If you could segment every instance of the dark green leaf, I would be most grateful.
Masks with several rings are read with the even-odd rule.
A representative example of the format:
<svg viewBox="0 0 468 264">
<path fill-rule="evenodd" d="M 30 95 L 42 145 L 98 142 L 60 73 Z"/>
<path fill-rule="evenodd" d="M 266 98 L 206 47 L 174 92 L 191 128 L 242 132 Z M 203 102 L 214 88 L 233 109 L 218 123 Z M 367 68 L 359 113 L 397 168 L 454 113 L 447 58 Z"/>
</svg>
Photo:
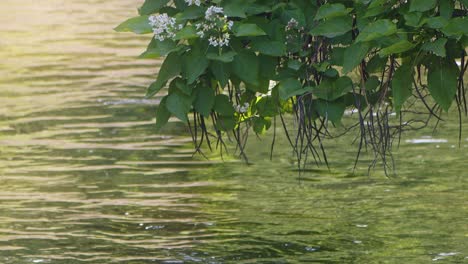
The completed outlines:
<svg viewBox="0 0 468 264">
<path fill-rule="evenodd" d="M 153 96 L 157 93 L 164 87 L 168 80 L 180 74 L 181 70 L 181 61 L 180 56 L 176 53 L 172 53 L 167 56 L 162 65 L 159 71 L 157 79 L 148 89 L 146 96 L 148 98 Z"/>
<path fill-rule="evenodd" d="M 215 97 L 214 110 L 219 114 L 225 116 L 230 116 L 234 114 L 235 112 L 234 108 L 231 102 L 230 101 L 228 96 L 224 95 L 218 95 Z"/>
<path fill-rule="evenodd" d="M 279 95 L 280 99 L 285 100 L 286 100 L 291 97 L 297 95 L 300 90 L 302 90 L 302 84 L 296 79 L 290 78 L 279 82 Z"/>
<path fill-rule="evenodd" d="M 156 131 L 159 131 L 168 121 L 171 115 L 171 114 L 167 109 L 166 105 L 167 97 L 164 97 L 161 101 L 157 109 L 156 116 Z"/>
<path fill-rule="evenodd" d="M 238 37 L 251 36 L 259 36 L 266 35 L 266 34 L 260 27 L 255 24 L 239 24 L 233 29 L 234 33 L 234 35 Z"/>
<path fill-rule="evenodd" d="M 213 74 L 215 78 L 220 84 L 221 87 L 225 87 L 228 83 L 231 71 L 231 69 L 229 65 L 225 63 L 218 61 L 212 61 L 210 67 L 210 69 Z"/>
<path fill-rule="evenodd" d="M 393 98 L 393 102 L 396 112 L 398 113 L 401 111 L 401 107 L 412 94 L 413 76 L 413 67 L 407 64 L 404 64 L 398 68 L 395 72 L 394 76 L 391 83 Z"/>
<path fill-rule="evenodd" d="M 427 11 L 436 7 L 437 0 L 411 0 L 410 3 L 410 12 L 418 11 L 421 12 Z"/>
<path fill-rule="evenodd" d="M 254 50 L 266 55 L 279 57 L 285 54 L 286 50 L 286 46 L 284 42 L 278 41 L 273 41 L 266 39 L 262 39 L 260 40 L 256 40 L 252 41 L 252 47 Z"/>
<path fill-rule="evenodd" d="M 344 74 L 345 74 L 351 71 L 357 66 L 360 64 L 367 54 L 367 53 L 370 48 L 370 44 L 363 42 L 358 42 L 348 47 L 344 52 L 344 57 L 343 68 L 342 70 Z"/>
<path fill-rule="evenodd" d="M 444 110 L 448 111 L 454 99 L 457 89 L 457 83 L 459 72 L 457 65 L 453 62 L 448 62 L 443 59 L 440 59 L 435 62 L 431 64 L 428 73 L 428 88 L 432 96 L 435 100 Z"/>
<path fill-rule="evenodd" d="M 442 29 L 442 31 L 445 35 L 459 39 L 460 38 L 464 35 L 468 35 L 468 18 L 466 17 L 456 17 L 458 18 L 453 18 L 449 20 L 447 25 Z"/>
<path fill-rule="evenodd" d="M 352 18 L 347 16 L 345 17 L 337 17 L 326 20 L 322 22 L 321 22 L 310 31 L 311 34 L 317 36 L 324 36 L 330 38 L 332 38 L 343 35 L 348 32 L 352 29 Z"/>
<path fill-rule="evenodd" d="M 187 114 L 190 112 L 191 108 L 191 103 L 192 101 L 190 96 L 185 95 L 181 93 L 174 92 L 169 95 L 168 95 L 167 99 L 166 106 L 169 111 L 170 112 L 179 119 L 184 122 L 188 122 Z"/>
<path fill-rule="evenodd" d="M 153 37 L 146 51 L 139 56 L 139 58 L 149 58 L 153 59 L 154 58 L 158 58 L 162 56 L 165 56 L 176 49 L 176 43 L 173 41 L 168 39 L 163 41 L 160 41 L 154 38 Z"/>
<path fill-rule="evenodd" d="M 333 101 L 337 99 L 343 95 L 353 90 L 353 84 L 351 78 L 344 76 L 337 79 L 323 79 L 319 86 L 313 89 L 313 94 L 318 98 L 323 99 L 329 101 Z"/>
<path fill-rule="evenodd" d="M 233 64 L 233 72 L 237 77 L 243 81 L 254 85 L 258 85 L 259 65 L 258 56 L 257 58 L 256 54 L 250 51 L 242 51 L 237 54 L 234 59 Z"/>
<path fill-rule="evenodd" d="M 446 51 L 445 46 L 447 42 L 447 39 L 443 38 L 439 38 L 441 39 L 437 39 L 433 42 L 429 42 L 425 43 L 422 47 L 422 50 L 429 51 L 436 55 L 440 57 L 446 57 Z"/>
<path fill-rule="evenodd" d="M 234 58 L 237 54 L 237 53 L 233 51 L 229 51 L 227 52 L 223 52 L 222 54 L 212 53 L 208 53 L 207 56 L 208 59 L 222 62 L 226 63 L 231 62 L 235 59 Z"/>
<path fill-rule="evenodd" d="M 165 6 L 169 1 L 170 0 L 145 0 L 144 4 L 142 6 L 139 10 L 140 15 L 149 15 L 155 13 L 157 13 L 161 7 Z"/>
<path fill-rule="evenodd" d="M 207 117 L 209 116 L 214 105 L 215 101 L 215 95 L 214 90 L 210 87 L 205 87 L 203 86 L 198 88 L 198 91 L 196 99 L 194 105 L 195 110 L 204 116 Z"/>
<path fill-rule="evenodd" d="M 204 73 L 208 66 L 209 65 L 209 61 L 203 53 L 198 49 L 194 48 L 188 52 L 184 58 L 183 71 L 183 75 L 187 80 L 188 84 L 192 84 L 198 77 Z"/>
<path fill-rule="evenodd" d="M 326 19 L 328 19 L 334 17 L 347 15 L 350 11 L 342 4 L 323 4 L 319 9 L 315 17 L 315 20 Z"/>
<path fill-rule="evenodd" d="M 331 102 L 323 100 L 315 100 L 314 103 L 315 108 L 319 114 L 319 115 L 336 124 L 340 124 L 342 118 L 344 114 L 345 109 L 345 105 L 341 102 Z"/>
</svg>

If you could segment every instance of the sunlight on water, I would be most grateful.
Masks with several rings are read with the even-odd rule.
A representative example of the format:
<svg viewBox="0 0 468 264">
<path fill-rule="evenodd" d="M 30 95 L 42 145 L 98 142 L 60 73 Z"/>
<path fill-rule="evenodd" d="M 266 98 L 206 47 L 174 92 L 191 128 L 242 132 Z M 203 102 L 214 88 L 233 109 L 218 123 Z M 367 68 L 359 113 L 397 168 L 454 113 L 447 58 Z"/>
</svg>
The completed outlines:
<svg viewBox="0 0 468 264">
<path fill-rule="evenodd" d="M 332 169 L 311 167 L 309 171 L 299 175 L 286 142 L 279 140 L 274 162 L 268 161 L 271 136 L 252 141 L 248 151 L 254 164 L 247 166 L 227 156 L 205 160 L 198 156 L 192 157 L 193 151 L 186 127 L 172 120 L 164 136 L 154 132 L 154 113 L 160 98 L 143 99 L 146 86 L 154 80 L 161 61 L 134 59 L 144 50 L 150 37 L 114 33 L 112 29 L 120 22 L 135 15 L 139 0 L 86 0 L 74 1 L 52 0 L 1 0 L 0 5 L 0 209 L 0 263 L 324 263 L 461 263 L 468 258 L 467 147 L 458 147 L 457 126 L 443 125 L 434 136 L 430 130 L 410 133 L 396 153 L 398 177 L 387 178 L 377 170 L 370 177 L 365 173 L 369 159 L 365 157 L 357 173 L 352 175 L 355 147 L 349 147 L 354 138 L 344 137 L 327 145 Z"/>
</svg>

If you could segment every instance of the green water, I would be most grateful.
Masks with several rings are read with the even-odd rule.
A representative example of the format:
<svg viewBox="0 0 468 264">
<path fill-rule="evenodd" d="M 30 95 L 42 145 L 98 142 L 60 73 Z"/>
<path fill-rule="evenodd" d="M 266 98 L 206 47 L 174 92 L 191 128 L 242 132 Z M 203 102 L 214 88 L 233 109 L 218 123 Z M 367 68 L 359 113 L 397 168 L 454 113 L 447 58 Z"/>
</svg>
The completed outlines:
<svg viewBox="0 0 468 264">
<path fill-rule="evenodd" d="M 285 141 L 278 142 L 274 162 L 268 160 L 271 135 L 252 142 L 248 150 L 253 165 L 247 166 L 230 158 L 223 164 L 216 157 L 208 161 L 193 156 L 186 129 L 174 121 L 164 135 L 154 132 L 154 113 L 158 100 L 141 100 L 145 89 L 157 72 L 158 61 L 143 61 L 134 59 L 146 46 L 148 38 L 114 33 L 111 28 L 134 13 L 141 0 L 40 0 L 1 0 L 0 9 L 0 263 L 371 263 L 468 263 L 468 140 L 466 131 L 459 148 L 455 126 L 443 124 L 434 136 L 431 130 L 423 130 L 406 135 L 396 155 L 398 177 L 387 178 L 378 170 L 368 176 L 366 170 L 369 160 L 364 158 L 356 174 L 351 173 L 356 148 L 349 143 L 354 139 L 346 137 L 328 143 L 332 170 L 310 166 L 311 170 L 299 177 Z M 426 144 L 429 136 L 440 141 Z"/>
</svg>

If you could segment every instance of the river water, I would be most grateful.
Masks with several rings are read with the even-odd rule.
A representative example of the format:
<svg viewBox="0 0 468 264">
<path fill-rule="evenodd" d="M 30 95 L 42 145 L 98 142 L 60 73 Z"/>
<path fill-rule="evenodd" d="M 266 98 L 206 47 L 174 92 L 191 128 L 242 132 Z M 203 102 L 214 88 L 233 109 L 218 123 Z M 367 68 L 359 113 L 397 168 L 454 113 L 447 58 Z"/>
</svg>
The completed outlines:
<svg viewBox="0 0 468 264">
<path fill-rule="evenodd" d="M 158 100 L 142 100 L 146 87 L 155 77 L 159 61 L 134 59 L 146 47 L 148 37 L 114 33 L 112 29 L 121 21 L 136 14 L 137 0 L 1 0 L 0 5 L 0 263 L 402 263 L 468 263 L 468 147 L 467 130 L 459 146 L 456 127 L 444 123 L 434 135 L 430 129 L 407 134 L 396 154 L 398 176 L 387 178 L 378 170 L 368 176 L 366 170 L 368 160 L 364 160 L 355 174 L 351 173 L 355 151 L 347 137 L 330 143 L 331 170 L 315 167 L 298 177 L 289 148 L 280 141 L 273 162 L 268 161 L 270 136 L 251 141 L 249 152 L 253 165 L 247 166 L 227 156 L 224 163 L 213 154 L 213 159 L 192 158 L 192 146 L 183 125 L 173 121 L 162 135 L 154 132 L 154 115 Z"/>
</svg>

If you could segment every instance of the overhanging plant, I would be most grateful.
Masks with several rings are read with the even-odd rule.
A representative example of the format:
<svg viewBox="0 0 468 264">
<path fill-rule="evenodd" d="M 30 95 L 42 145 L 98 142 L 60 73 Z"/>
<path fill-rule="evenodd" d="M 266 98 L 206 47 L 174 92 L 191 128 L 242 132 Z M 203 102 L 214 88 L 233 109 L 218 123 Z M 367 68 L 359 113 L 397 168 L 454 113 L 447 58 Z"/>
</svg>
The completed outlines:
<svg viewBox="0 0 468 264">
<path fill-rule="evenodd" d="M 327 161 L 322 140 L 330 136 L 328 124 L 340 125 L 346 109 L 357 111 L 358 122 L 350 126 L 360 135 L 358 157 L 363 147 L 369 147 L 377 160 L 383 161 L 385 171 L 391 166 L 391 150 L 393 138 L 404 130 L 427 125 L 430 118 L 441 119 L 440 114 L 455 104 L 461 117 L 467 110 L 464 76 L 467 69 L 466 52 L 468 37 L 467 0 L 293 0 L 289 1 L 269 0 L 146 0 L 139 10 L 139 16 L 129 19 L 117 27 L 117 31 L 131 31 L 138 34 L 155 34 L 141 58 L 165 57 L 155 82 L 150 85 L 146 96 L 151 97 L 168 87 L 157 111 L 157 128 L 164 126 L 173 115 L 190 126 L 197 152 L 204 142 L 211 148 L 214 142 L 222 148 L 225 133 L 231 133 L 237 144 L 241 154 L 245 159 L 244 146 L 249 131 L 260 134 L 268 130 L 277 119 L 281 121 L 298 160 L 303 162 L 309 154 L 316 160 Z M 420 102 L 426 110 L 420 118 L 405 118 L 413 110 L 415 102 Z M 282 117 L 286 114 L 293 115 L 296 125 L 293 132 Z M 396 123 L 390 119 L 393 112 L 397 114 Z"/>
</svg>

